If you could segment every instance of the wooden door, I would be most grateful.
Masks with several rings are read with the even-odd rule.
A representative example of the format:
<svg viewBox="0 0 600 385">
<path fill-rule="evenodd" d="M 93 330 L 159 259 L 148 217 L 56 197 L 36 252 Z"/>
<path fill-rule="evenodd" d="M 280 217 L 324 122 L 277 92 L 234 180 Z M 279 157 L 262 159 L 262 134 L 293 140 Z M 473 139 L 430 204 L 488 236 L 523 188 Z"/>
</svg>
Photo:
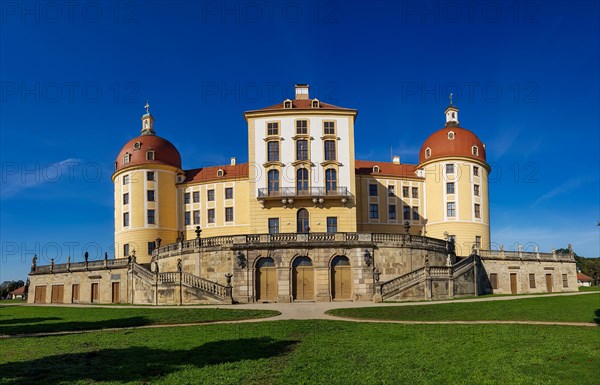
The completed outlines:
<svg viewBox="0 0 600 385">
<path fill-rule="evenodd" d="M 303 301 L 310 301 L 314 300 L 314 270 L 312 266 L 298 266 L 293 269 L 293 290 L 294 300 Z"/>
<path fill-rule="evenodd" d="M 92 283 L 91 286 L 91 302 L 93 303 L 98 301 L 99 299 L 99 290 L 98 283 Z"/>
<path fill-rule="evenodd" d="M 46 286 L 36 286 L 35 289 L 34 299 L 34 303 L 45 303 L 46 299 Z"/>
<path fill-rule="evenodd" d="M 511 273 L 510 275 L 510 279 L 511 293 L 513 294 L 517 294 L 517 274 L 515 273 Z"/>
<path fill-rule="evenodd" d="M 112 285 L 112 303 L 120 303 L 120 283 L 118 282 L 113 282 Z"/>
<path fill-rule="evenodd" d="M 351 268 L 348 266 L 335 266 L 333 273 L 333 300 L 347 300 L 351 299 L 352 290 L 351 289 Z"/>
<path fill-rule="evenodd" d="M 53 285 L 51 289 L 51 303 L 63 303 L 64 289 L 64 285 Z"/>
<path fill-rule="evenodd" d="M 546 274 L 546 285 L 547 291 L 548 293 L 552 293 L 553 289 L 553 281 L 552 274 Z"/>
<path fill-rule="evenodd" d="M 78 303 L 79 301 L 79 284 L 73 284 L 72 287 L 72 303 Z"/>
<path fill-rule="evenodd" d="M 277 290 L 276 271 L 276 267 L 262 267 L 258 270 L 257 277 L 257 300 L 262 302 L 271 301 L 275 301 L 277 298 Z"/>
</svg>

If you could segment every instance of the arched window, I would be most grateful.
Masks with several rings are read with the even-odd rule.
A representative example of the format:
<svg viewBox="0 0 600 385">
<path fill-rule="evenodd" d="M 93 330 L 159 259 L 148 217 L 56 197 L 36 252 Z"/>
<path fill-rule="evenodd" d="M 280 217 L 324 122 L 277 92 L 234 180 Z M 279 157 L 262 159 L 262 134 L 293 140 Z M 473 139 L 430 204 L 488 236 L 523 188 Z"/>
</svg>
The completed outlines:
<svg viewBox="0 0 600 385">
<path fill-rule="evenodd" d="M 372 172 L 375 173 L 379 173 L 380 171 L 380 169 L 378 165 L 374 165 L 376 166 L 373 166 Z"/>
<path fill-rule="evenodd" d="M 425 152 L 425 157 L 428 158 L 431 156 L 431 148 L 427 148 Z"/>
<path fill-rule="evenodd" d="M 130 161 L 130 154 L 128 153 L 126 153 L 123 158 L 123 164 L 128 164 Z"/>
<path fill-rule="evenodd" d="M 284 108 L 288 109 L 292 108 L 292 102 L 290 100 L 286 100 L 285 102 L 284 100 Z"/>
<path fill-rule="evenodd" d="M 312 108 L 319 108 L 319 101 L 316 99 L 315 98 L 312 102 Z"/>
<path fill-rule="evenodd" d="M 292 264 L 293 267 L 304 266 L 312 266 L 312 261 L 309 257 L 305 256 L 300 256 L 296 258 L 295 258 Z"/>
<path fill-rule="evenodd" d="M 308 193 L 309 185 L 308 174 L 308 170 L 305 168 L 300 168 L 297 170 L 296 181 L 297 195 L 304 195 Z"/>
<path fill-rule="evenodd" d="M 479 152 L 478 154 L 478 148 L 477 146 L 473 146 L 472 149 L 472 153 L 474 156 L 478 156 Z"/>
<path fill-rule="evenodd" d="M 307 209 L 303 208 L 302 208 L 298 210 L 297 215 L 297 232 L 300 233 L 307 233 L 310 231 L 309 224 L 309 214 Z"/>
<path fill-rule="evenodd" d="M 334 195 L 337 190 L 337 173 L 335 169 L 327 169 L 326 172 L 326 193 L 328 194 L 333 193 Z"/>
<path fill-rule="evenodd" d="M 218 169 L 217 172 L 217 177 L 223 177 L 224 175 L 224 170 L 220 169 Z"/>
<path fill-rule="evenodd" d="M 256 267 L 258 268 L 267 267 L 275 267 L 275 263 L 273 259 L 269 257 L 265 257 L 267 258 L 260 258 L 257 263 Z"/>
<path fill-rule="evenodd" d="M 449 131 L 451 132 L 448 132 L 448 138 L 449 140 L 453 140 L 455 137 L 455 133 L 453 131 Z"/>
<path fill-rule="evenodd" d="M 268 173 L 268 188 L 269 196 L 274 195 L 279 191 L 279 171 L 277 170 L 270 170 Z"/>
<path fill-rule="evenodd" d="M 334 267 L 337 266 L 350 266 L 350 262 L 348 258 L 345 256 L 336 256 L 332 261 L 331 265 Z"/>
<path fill-rule="evenodd" d="M 151 150 L 147 151 L 146 154 L 147 160 L 155 160 L 155 152 Z"/>
</svg>

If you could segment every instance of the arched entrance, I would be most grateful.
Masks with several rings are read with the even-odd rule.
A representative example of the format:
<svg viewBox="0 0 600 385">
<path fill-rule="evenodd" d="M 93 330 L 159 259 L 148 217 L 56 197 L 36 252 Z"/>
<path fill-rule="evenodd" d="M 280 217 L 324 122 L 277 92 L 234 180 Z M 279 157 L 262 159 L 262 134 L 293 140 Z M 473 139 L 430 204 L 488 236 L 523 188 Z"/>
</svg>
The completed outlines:
<svg viewBox="0 0 600 385">
<path fill-rule="evenodd" d="M 298 210 L 297 215 L 297 233 L 308 233 L 310 229 L 309 226 L 309 214 L 307 209 L 303 208 L 302 208 Z"/>
<path fill-rule="evenodd" d="M 331 284 L 332 300 L 350 300 L 352 295 L 352 279 L 350 261 L 346 256 L 337 256 L 332 260 L 331 267 Z"/>
<path fill-rule="evenodd" d="M 257 302 L 275 301 L 277 298 L 277 288 L 276 269 L 274 260 L 269 257 L 259 259 L 256 265 L 256 298 Z"/>
<path fill-rule="evenodd" d="M 314 300 L 314 272 L 311 259 L 304 256 L 296 258 L 293 262 L 292 267 L 292 286 L 293 300 L 298 301 L 310 301 Z"/>
</svg>

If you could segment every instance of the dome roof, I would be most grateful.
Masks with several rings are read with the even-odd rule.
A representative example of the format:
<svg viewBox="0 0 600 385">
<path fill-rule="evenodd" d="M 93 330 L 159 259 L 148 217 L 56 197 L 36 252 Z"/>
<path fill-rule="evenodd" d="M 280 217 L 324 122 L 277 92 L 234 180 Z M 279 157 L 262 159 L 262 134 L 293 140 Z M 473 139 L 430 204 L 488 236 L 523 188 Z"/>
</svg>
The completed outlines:
<svg viewBox="0 0 600 385">
<path fill-rule="evenodd" d="M 420 164 L 433 159 L 448 157 L 465 157 L 474 159 L 486 163 L 486 152 L 483 142 L 472 132 L 457 125 L 453 125 L 447 124 L 447 126 L 439 130 L 428 137 L 421 148 L 419 155 Z M 426 153 L 429 148 L 430 153 Z"/>
<path fill-rule="evenodd" d="M 115 166 L 115 172 L 124 168 L 144 164 L 158 164 L 169 165 L 181 169 L 181 157 L 179 152 L 174 145 L 165 139 L 155 135 L 141 135 L 131 140 L 123 146 L 116 159 Z M 154 151 L 153 158 L 148 159 L 148 151 Z M 125 155 L 130 154 L 129 163 L 125 163 Z"/>
</svg>

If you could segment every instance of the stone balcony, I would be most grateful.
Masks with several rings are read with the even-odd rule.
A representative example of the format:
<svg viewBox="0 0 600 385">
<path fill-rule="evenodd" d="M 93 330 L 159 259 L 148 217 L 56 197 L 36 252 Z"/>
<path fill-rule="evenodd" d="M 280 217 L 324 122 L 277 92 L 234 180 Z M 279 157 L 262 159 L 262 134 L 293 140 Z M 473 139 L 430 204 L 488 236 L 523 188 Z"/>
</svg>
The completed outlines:
<svg viewBox="0 0 600 385">
<path fill-rule="evenodd" d="M 293 187 L 284 187 L 276 190 L 265 188 L 258 188 L 257 198 L 262 206 L 268 201 L 280 201 L 284 205 L 290 205 L 294 203 L 294 200 L 311 200 L 316 205 L 320 205 L 329 200 L 340 200 L 342 204 L 346 204 L 349 200 L 353 199 L 353 195 L 347 187 L 338 187 L 334 189 L 327 189 L 324 187 L 313 187 L 301 190 Z"/>
</svg>

